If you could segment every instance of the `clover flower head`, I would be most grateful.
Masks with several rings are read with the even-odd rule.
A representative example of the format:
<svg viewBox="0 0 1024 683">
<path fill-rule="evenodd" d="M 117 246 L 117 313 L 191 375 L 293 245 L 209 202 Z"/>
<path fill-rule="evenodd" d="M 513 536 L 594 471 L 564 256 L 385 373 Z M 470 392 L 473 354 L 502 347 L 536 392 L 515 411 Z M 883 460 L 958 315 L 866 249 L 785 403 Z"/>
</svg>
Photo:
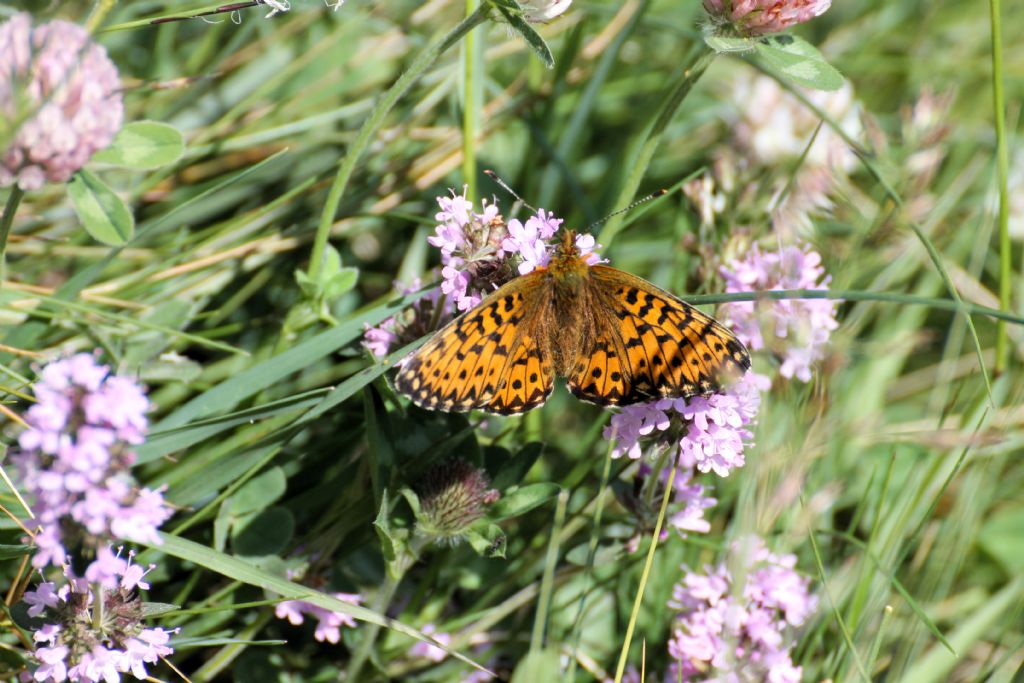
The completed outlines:
<svg viewBox="0 0 1024 683">
<path fill-rule="evenodd" d="M 68 21 L 56 20 L 34 27 L 29 13 L 18 13 L 0 25 L 0 54 L 4 55 L 4 68 L 0 70 L 0 118 L 16 123 L 8 147 L 0 152 L 0 188 L 16 184 L 23 190 L 35 190 L 47 182 L 66 182 L 94 153 L 110 144 L 122 124 L 123 108 L 118 72 L 103 47 L 93 42 L 85 29 Z"/>
<path fill-rule="evenodd" d="M 441 292 L 435 289 L 425 295 L 400 314 L 387 318 L 376 326 L 364 325 L 363 346 L 378 358 L 384 358 L 392 351 L 411 342 L 432 331 L 436 323 L 444 323 L 451 319 L 454 307 L 449 299 L 441 300 Z M 394 288 L 403 296 L 419 290 L 424 286 L 420 278 L 414 278 L 410 284 L 404 286 L 395 281 Z M 439 305 L 444 306 L 441 311 L 436 310 Z"/>
<path fill-rule="evenodd" d="M 546 23 L 566 12 L 572 4 L 572 0 L 518 0 L 518 4 L 524 11 L 523 17 L 530 23 Z"/>
<path fill-rule="evenodd" d="M 832 0 L 704 0 L 703 4 L 711 20 L 712 27 L 716 33 L 749 37 L 781 32 L 792 26 L 806 22 L 822 14 L 829 9 Z"/>
</svg>

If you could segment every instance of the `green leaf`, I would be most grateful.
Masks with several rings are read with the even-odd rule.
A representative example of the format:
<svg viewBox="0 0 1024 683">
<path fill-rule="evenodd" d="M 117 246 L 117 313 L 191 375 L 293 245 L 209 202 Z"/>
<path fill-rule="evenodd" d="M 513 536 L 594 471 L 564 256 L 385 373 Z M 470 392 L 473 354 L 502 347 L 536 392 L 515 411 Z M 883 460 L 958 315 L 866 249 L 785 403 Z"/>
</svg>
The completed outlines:
<svg viewBox="0 0 1024 683">
<path fill-rule="evenodd" d="M 150 618 L 155 617 L 172 612 L 176 611 L 181 608 L 176 605 L 166 603 L 146 602 L 142 602 L 142 614 L 144 618 Z"/>
<path fill-rule="evenodd" d="M 512 491 L 504 496 L 493 505 L 489 512 L 489 518 L 497 520 L 518 516 L 542 504 L 557 495 L 560 490 L 560 485 L 548 482 L 528 485 Z"/>
<path fill-rule="evenodd" d="M 6 560 L 18 558 L 27 555 L 32 554 L 33 548 L 27 545 L 19 544 L 0 544 L 0 560 Z"/>
<path fill-rule="evenodd" d="M 213 548 L 221 553 L 225 550 L 228 536 L 233 519 L 230 509 L 231 503 L 230 499 L 221 504 L 213 525 Z"/>
<path fill-rule="evenodd" d="M 759 57 L 769 66 L 783 76 L 799 85 L 819 90 L 834 91 L 842 87 L 844 79 L 840 72 L 830 65 L 813 45 L 798 37 L 786 34 L 782 34 L 764 38 L 756 42 L 755 49 Z"/>
<path fill-rule="evenodd" d="M 600 566 L 613 563 L 619 559 L 624 547 L 623 543 L 613 542 L 608 545 L 599 546 L 596 550 L 593 560 L 593 566 Z M 589 543 L 581 543 L 570 550 L 566 555 L 566 562 L 580 566 L 588 566 L 589 550 Z"/>
<path fill-rule="evenodd" d="M 986 520 L 979 533 L 978 540 L 981 547 L 1001 564 L 1008 574 L 1012 576 L 1024 574 L 1024 506 L 1014 506 L 1001 509 Z"/>
<path fill-rule="evenodd" d="M 91 160 L 134 170 L 146 170 L 158 168 L 177 161 L 184 152 L 184 139 L 181 133 L 174 127 L 164 123 L 153 121 L 137 121 L 125 125 L 117 135 L 110 146 L 94 155 Z"/>
<path fill-rule="evenodd" d="M 514 31 L 522 37 L 542 61 L 548 69 L 554 67 L 554 59 L 552 53 L 544 40 L 531 25 L 521 15 L 510 10 L 502 4 L 492 2 Z"/>
<path fill-rule="evenodd" d="M 503 531 L 495 524 L 488 524 L 484 526 L 474 527 L 467 531 L 466 536 L 467 540 L 476 553 L 486 558 L 505 558 L 507 540 Z"/>
<path fill-rule="evenodd" d="M 295 527 L 294 515 L 287 508 L 274 506 L 235 522 L 232 528 L 232 548 L 237 555 L 246 556 L 274 556 L 286 549 L 293 538 Z"/>
<path fill-rule="evenodd" d="M 382 493 L 382 498 L 380 508 L 378 514 L 373 523 L 373 525 L 381 544 L 382 555 L 387 563 L 393 562 L 397 556 L 399 547 L 401 542 L 392 535 L 389 517 L 389 502 L 386 488 Z"/>
<path fill-rule="evenodd" d="M 560 654 L 557 649 L 547 648 L 537 651 L 531 651 L 520 661 L 511 678 L 511 683 L 533 683 L 537 681 L 554 681 L 561 680 L 560 663 Z"/>
<path fill-rule="evenodd" d="M 85 229 L 94 239 L 110 246 L 124 246 L 134 235 L 134 218 L 127 206 L 103 181 L 89 171 L 83 169 L 75 174 L 68 186 L 68 191 L 73 203 L 75 210 Z"/>
<path fill-rule="evenodd" d="M 295 269 L 294 276 L 296 281 L 306 298 L 313 300 L 330 302 L 353 288 L 357 281 L 359 272 L 357 268 L 343 267 L 341 257 L 338 251 L 328 244 L 324 254 L 324 261 L 317 280 L 313 280 L 308 273 L 301 269 Z"/>
<path fill-rule="evenodd" d="M 507 451 L 499 447 L 491 446 L 485 451 L 485 460 L 488 471 L 495 472 L 492 483 L 493 487 L 501 491 L 520 484 L 528 472 L 544 451 L 544 444 L 540 442 L 532 442 L 525 445 L 513 456 L 509 457 Z"/>
<path fill-rule="evenodd" d="M 236 517 L 266 509 L 275 502 L 285 493 L 287 486 L 286 477 L 283 470 L 279 467 L 275 467 L 253 478 L 241 487 L 231 498 L 231 511 Z"/>
<path fill-rule="evenodd" d="M 400 493 L 406 500 L 413 512 L 415 519 L 419 520 L 422 515 L 422 508 L 417 494 L 412 490 L 404 486 L 400 491 Z"/>
<path fill-rule="evenodd" d="M 756 41 L 749 38 L 717 36 L 709 35 L 705 37 L 705 43 L 719 54 L 726 53 L 736 53 L 747 52 L 755 49 L 756 45 Z"/>
</svg>

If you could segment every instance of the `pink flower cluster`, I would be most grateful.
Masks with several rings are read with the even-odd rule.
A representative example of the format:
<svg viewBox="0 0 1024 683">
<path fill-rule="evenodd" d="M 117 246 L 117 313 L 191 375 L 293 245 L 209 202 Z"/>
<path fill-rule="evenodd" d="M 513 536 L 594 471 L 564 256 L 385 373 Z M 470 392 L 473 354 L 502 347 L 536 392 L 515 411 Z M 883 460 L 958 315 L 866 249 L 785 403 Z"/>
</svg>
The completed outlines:
<svg viewBox="0 0 1024 683">
<path fill-rule="evenodd" d="M 448 653 L 443 649 L 430 643 L 423 641 L 417 641 L 409 650 L 410 657 L 425 658 L 434 663 L 440 662 L 448 657 Z M 423 633 L 430 636 L 435 640 L 446 647 L 449 647 L 452 639 L 450 634 L 445 632 L 438 632 L 434 624 L 430 623 L 424 625 L 421 629 Z"/>
<path fill-rule="evenodd" d="M 767 389 L 767 378 L 748 371 L 744 377 L 722 392 L 708 396 L 674 399 L 668 398 L 649 403 L 627 406 L 612 418 L 604 433 L 605 439 L 616 438 L 613 457 L 627 456 L 633 459 L 639 459 L 642 453 L 641 440 L 657 432 L 664 433 L 675 423 L 684 425 L 681 435 L 675 442 L 679 450 L 679 466 L 693 467 L 702 472 L 713 471 L 720 476 L 728 476 L 731 470 L 744 465 L 744 448 L 753 434 L 746 427 L 754 421 L 760 406 L 760 390 Z"/>
<path fill-rule="evenodd" d="M 839 327 L 835 317 L 836 301 L 824 299 L 791 299 L 766 302 L 734 302 L 723 305 L 723 315 L 739 338 L 752 350 L 769 350 L 781 359 L 780 374 L 788 379 L 795 377 L 804 382 L 810 381 L 812 364 L 822 358 L 831 332 Z M 830 277 L 825 275 L 820 255 L 808 247 L 787 246 L 777 251 L 761 251 L 756 244 L 745 258 L 738 259 L 719 270 L 725 279 L 727 292 L 750 292 L 793 289 L 827 289 Z"/>
<path fill-rule="evenodd" d="M 806 22 L 822 14 L 830 8 L 832 0 L 703 0 L 704 6 L 717 28 L 728 28 L 730 33 L 748 37 L 781 32 L 794 25 Z"/>
<path fill-rule="evenodd" d="M 669 650 L 675 669 L 668 680 L 697 681 L 735 681 L 756 680 L 777 683 L 800 683 L 802 670 L 792 663 L 793 631 L 804 624 L 817 608 L 817 599 L 808 592 L 808 581 L 794 570 L 797 558 L 793 555 L 777 555 L 768 551 L 761 539 L 750 537 L 733 544 L 731 566 L 749 568 L 741 591 L 734 588 L 736 583 L 725 562 L 700 574 L 683 568 L 686 573 L 682 581 L 675 586 L 669 606 L 679 611 Z"/>
<path fill-rule="evenodd" d="M 304 621 L 305 614 L 317 619 L 314 636 L 317 641 L 337 644 L 340 640 L 340 626 L 355 627 L 356 623 L 352 616 L 339 612 L 331 611 L 311 603 L 299 600 L 288 600 L 280 602 L 275 608 L 275 615 L 281 619 L 286 619 L 293 625 L 301 625 Z M 358 594 L 337 592 L 329 594 L 335 598 L 356 605 L 360 604 L 362 597 Z"/>
<path fill-rule="evenodd" d="M 627 406 L 613 416 L 603 433 L 606 439 L 617 439 L 612 452 L 613 457 L 627 456 L 637 460 L 643 455 L 643 444 L 655 438 L 667 439 L 667 445 L 677 450 L 678 470 L 673 483 L 673 499 L 669 524 L 684 536 L 689 533 L 707 533 L 711 526 L 704 518 L 704 511 L 718 502 L 707 494 L 706 487 L 693 481 L 696 470 L 703 473 L 712 472 L 723 477 L 728 476 L 732 470 L 745 464 L 744 450 L 753 435 L 748 427 L 755 421 L 760 405 L 760 392 L 769 389 L 770 381 L 765 377 L 749 371 L 738 381 L 720 393 L 683 399 L 664 399 L 650 403 Z M 668 468 L 659 475 L 666 480 Z"/>
<path fill-rule="evenodd" d="M 7 149 L 0 152 L 0 188 L 16 184 L 23 190 L 37 189 L 47 182 L 66 182 L 96 151 L 108 146 L 122 125 L 123 107 L 118 72 L 103 47 L 92 42 L 86 29 L 69 22 L 57 20 L 32 28 L 30 14 L 19 13 L 0 25 L 0 55 L 4 55 L 4 66 L 0 71 L 0 117 L 19 124 Z"/>
<path fill-rule="evenodd" d="M 437 197 L 441 210 L 436 216 L 439 224 L 427 242 L 441 250 L 442 274 L 442 291 L 454 301 L 459 312 L 476 306 L 490 290 L 511 278 L 510 274 L 502 273 L 503 265 L 515 257 L 519 262 L 517 271 L 521 275 L 548 264 L 552 250 L 551 241 L 563 221 L 541 208 L 524 223 L 515 218 L 505 222 L 496 204 L 484 200 L 481 213 L 476 213 L 464 193 L 458 196 L 452 192 L 452 196 Z M 591 235 L 578 235 L 577 245 L 587 262 L 597 262 L 598 256 L 592 252 L 599 247 Z"/>
<path fill-rule="evenodd" d="M 66 681 L 115 683 L 121 680 L 121 673 L 130 673 L 139 680 L 147 679 L 146 665 L 155 663 L 174 652 L 168 641 L 174 632 L 159 628 L 144 628 L 141 621 L 143 610 L 141 600 L 133 593 L 137 587 L 149 589 L 142 577 L 154 567 L 144 570 L 119 556 L 106 547 L 100 551 L 109 557 L 108 562 L 119 566 L 112 585 L 95 590 L 87 579 L 67 576 L 68 581 L 58 589 L 55 582 L 44 582 L 34 591 L 26 592 L 24 598 L 29 605 L 29 617 L 43 617 L 47 622 L 34 633 L 33 639 L 38 645 L 33 655 L 38 664 L 30 678 L 40 683 L 59 683 Z M 94 602 L 98 594 L 103 601 L 103 619 L 97 623 L 93 618 Z"/>
<path fill-rule="evenodd" d="M 69 559 L 66 547 L 88 540 L 92 548 L 116 538 L 159 544 L 158 528 L 172 514 L 159 491 L 138 487 L 128 472 L 136 459 L 132 447 L 143 442 L 147 426 L 146 414 L 149 404 L 141 387 L 132 379 L 112 375 L 89 354 L 80 354 L 48 364 L 40 373 L 40 380 L 35 386 L 36 403 L 24 415 L 29 428 L 20 435 L 12 456 L 22 488 L 29 494 L 38 529 L 34 539 L 37 549 L 33 566 L 62 565 Z M 91 577 L 109 585 L 112 574 L 102 572 L 107 563 L 93 564 Z"/>
<path fill-rule="evenodd" d="M 435 316 L 436 307 L 441 304 L 441 291 L 433 290 L 411 306 L 406 315 L 394 316 L 385 319 L 375 327 L 364 323 L 363 345 L 377 358 L 385 358 L 388 353 L 404 344 L 412 341 L 430 330 L 420 328 L 436 318 L 438 322 L 446 322 L 450 319 L 453 308 L 450 301 L 443 301 L 445 309 Z M 404 287 L 395 282 L 395 289 L 403 296 L 423 288 L 421 280 L 417 277 L 408 287 Z"/>
</svg>

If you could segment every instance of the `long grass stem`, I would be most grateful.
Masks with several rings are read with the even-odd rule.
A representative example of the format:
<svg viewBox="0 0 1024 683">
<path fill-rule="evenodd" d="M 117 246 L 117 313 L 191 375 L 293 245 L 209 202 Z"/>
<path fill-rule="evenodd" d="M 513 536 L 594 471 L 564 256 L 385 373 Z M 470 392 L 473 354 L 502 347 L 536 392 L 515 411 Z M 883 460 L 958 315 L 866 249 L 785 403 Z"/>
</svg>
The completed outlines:
<svg viewBox="0 0 1024 683">
<path fill-rule="evenodd" d="M 657 521 L 652 536 L 640 582 L 635 598 L 631 614 L 616 670 L 615 683 L 621 683 L 628 658 L 628 654 L 633 634 L 642 604 L 643 597 L 653 563 L 654 555 L 659 543 L 661 533 L 672 491 L 678 465 L 677 459 L 674 459 L 673 465 L 666 483 Z"/>
<path fill-rule="evenodd" d="M 6 275 L 5 255 L 10 232 L 17 209 L 24 195 L 24 191 L 16 184 L 12 186 L 0 220 L 0 287 Z"/>
<path fill-rule="evenodd" d="M 475 27 L 483 23 L 488 17 L 489 5 L 484 3 L 440 40 L 425 49 L 379 100 L 360 129 L 355 140 L 346 152 L 327 196 L 314 240 L 308 272 L 311 279 L 317 281 L 321 273 L 331 228 L 350 178 L 359 160 L 389 112 L 412 85 L 443 54 Z"/>
<path fill-rule="evenodd" d="M 702 42 L 698 47 L 691 65 L 683 71 L 679 79 L 668 91 L 635 157 L 629 160 L 629 172 L 613 209 L 627 206 L 633 201 L 640 184 L 661 142 L 663 134 L 692 88 L 713 61 L 716 53 Z M 600 234 L 600 241 L 607 248 L 623 226 L 624 214 L 620 214 L 611 218 L 605 225 Z"/>
<path fill-rule="evenodd" d="M 1003 58 L 1001 28 L 1001 0 L 990 0 L 992 77 L 994 115 L 996 138 L 996 160 L 999 201 L 998 218 L 999 244 L 999 292 L 1000 308 L 1004 311 L 1011 311 L 1012 274 L 1012 250 L 1009 232 L 1009 197 L 1008 184 L 1009 160 L 1006 129 L 1005 100 L 1003 80 Z M 997 325 L 995 371 L 999 375 L 1006 367 L 1009 359 L 1010 343 L 1005 321 L 999 321 Z"/>
<path fill-rule="evenodd" d="M 475 204 L 478 198 L 477 185 L 477 163 L 476 149 L 483 89 L 483 75 L 484 61 L 483 44 L 478 31 L 471 30 L 466 35 L 462 45 L 463 51 L 463 110 L 462 169 L 463 181 L 467 189 L 466 197 Z M 479 10 L 481 0 L 466 0 L 466 9 L 468 17 Z"/>
</svg>

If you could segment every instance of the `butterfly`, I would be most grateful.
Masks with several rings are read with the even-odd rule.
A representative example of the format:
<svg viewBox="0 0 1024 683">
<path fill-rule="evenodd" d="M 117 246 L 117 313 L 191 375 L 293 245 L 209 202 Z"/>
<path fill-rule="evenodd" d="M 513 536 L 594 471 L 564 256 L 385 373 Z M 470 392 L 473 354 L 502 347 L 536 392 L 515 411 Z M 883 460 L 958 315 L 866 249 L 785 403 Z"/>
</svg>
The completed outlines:
<svg viewBox="0 0 1024 683">
<path fill-rule="evenodd" d="M 395 387 L 420 407 L 445 411 L 481 410 L 504 415 L 521 413 L 543 404 L 552 390 L 555 376 L 566 377 L 569 390 L 580 399 L 604 406 L 619 406 L 671 397 L 688 397 L 716 392 L 750 368 L 750 357 L 744 345 L 722 324 L 644 279 L 606 265 L 587 263 L 576 244 L 574 232 L 566 229 L 548 264 L 511 280 L 486 297 L 480 304 L 446 325 L 406 360 L 395 378 Z"/>
</svg>

